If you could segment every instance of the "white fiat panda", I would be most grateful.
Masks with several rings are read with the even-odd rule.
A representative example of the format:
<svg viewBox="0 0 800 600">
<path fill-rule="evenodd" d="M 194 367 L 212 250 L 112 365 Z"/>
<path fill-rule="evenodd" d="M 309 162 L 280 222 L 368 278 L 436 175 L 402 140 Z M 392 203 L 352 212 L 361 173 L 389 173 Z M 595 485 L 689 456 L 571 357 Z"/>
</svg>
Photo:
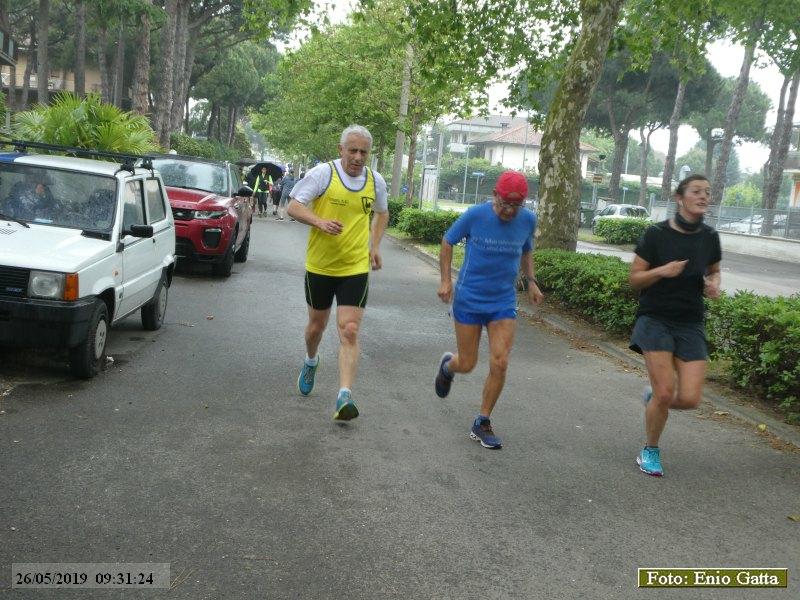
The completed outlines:
<svg viewBox="0 0 800 600">
<path fill-rule="evenodd" d="M 0 154 L 0 345 L 16 347 L 67 347 L 71 371 L 78 377 L 92 378 L 105 363 L 106 340 L 109 327 L 139 309 L 144 329 L 158 330 L 163 322 L 175 260 L 175 235 L 173 218 L 159 173 L 134 164 L 134 160 L 113 162 L 83 158 L 29 154 L 17 151 Z"/>
</svg>

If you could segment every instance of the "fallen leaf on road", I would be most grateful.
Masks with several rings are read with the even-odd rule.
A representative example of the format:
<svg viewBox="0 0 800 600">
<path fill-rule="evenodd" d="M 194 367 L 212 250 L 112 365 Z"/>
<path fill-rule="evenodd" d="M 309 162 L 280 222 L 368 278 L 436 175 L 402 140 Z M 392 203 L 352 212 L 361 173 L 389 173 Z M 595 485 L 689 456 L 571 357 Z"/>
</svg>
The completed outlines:
<svg viewBox="0 0 800 600">
<path fill-rule="evenodd" d="M 800 522 L 800 514 L 796 515 L 790 515 L 789 514 L 788 519 L 795 522 Z"/>
<path fill-rule="evenodd" d="M 725 416 L 730 414 L 729 412 L 725 411 L 716 411 L 715 410 L 714 415 L 719 416 Z"/>
<path fill-rule="evenodd" d="M 208 320 L 213 320 L 214 318 L 214 316 L 213 315 L 209 315 L 205 318 Z"/>
<path fill-rule="evenodd" d="M 759 423 L 761 424 L 758 424 L 757 428 L 759 432 L 765 432 L 767 429 L 767 425 L 763 423 Z"/>
</svg>

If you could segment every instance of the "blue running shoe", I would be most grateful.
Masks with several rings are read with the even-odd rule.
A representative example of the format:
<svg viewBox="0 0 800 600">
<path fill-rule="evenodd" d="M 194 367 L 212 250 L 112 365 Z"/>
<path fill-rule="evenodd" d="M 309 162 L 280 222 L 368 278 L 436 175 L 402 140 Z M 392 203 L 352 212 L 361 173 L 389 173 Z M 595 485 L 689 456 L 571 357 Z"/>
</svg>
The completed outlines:
<svg viewBox="0 0 800 600">
<path fill-rule="evenodd" d="M 648 385 L 644 387 L 642 399 L 645 407 L 646 407 L 651 399 L 653 394 L 652 386 Z"/>
<path fill-rule="evenodd" d="M 435 378 L 435 391 L 438 397 L 444 398 L 449 394 L 452 382 L 455 377 L 451 374 L 447 374 L 444 369 L 444 365 L 453 358 L 453 354 L 449 352 L 445 352 L 441 358 L 437 374 Z"/>
<path fill-rule="evenodd" d="M 649 475 L 659 477 L 663 475 L 663 471 L 660 460 L 660 449 L 657 447 L 651 447 L 645 446 L 639 454 L 636 459 L 637 464 L 641 471 Z"/>
<path fill-rule="evenodd" d="M 304 361 L 303 366 L 300 372 L 297 382 L 297 386 L 300 393 L 305 396 L 309 395 L 313 389 L 315 380 L 315 374 L 319 364 L 319 359 L 317 359 L 317 364 L 313 366 L 309 365 Z"/>
<path fill-rule="evenodd" d="M 359 413 L 357 408 L 352 399 L 350 392 L 341 391 L 337 399 L 335 411 L 333 417 L 334 420 L 344 421 L 348 421 L 358 417 Z"/>
<path fill-rule="evenodd" d="M 470 432 L 470 438 L 481 443 L 483 447 L 491 449 L 498 449 L 502 448 L 502 442 L 500 438 L 494 434 L 491 424 L 490 419 L 485 417 L 480 416 L 475 419 Z"/>
</svg>

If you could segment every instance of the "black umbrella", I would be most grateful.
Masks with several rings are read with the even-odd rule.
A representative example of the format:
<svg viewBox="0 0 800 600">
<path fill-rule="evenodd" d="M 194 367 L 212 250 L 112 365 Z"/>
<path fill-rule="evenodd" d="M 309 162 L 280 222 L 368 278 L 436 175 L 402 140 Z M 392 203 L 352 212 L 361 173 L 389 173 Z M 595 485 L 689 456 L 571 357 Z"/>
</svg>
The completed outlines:
<svg viewBox="0 0 800 600">
<path fill-rule="evenodd" d="M 284 168 L 281 166 L 271 162 L 259 162 L 251 167 L 246 178 L 246 181 L 250 187 L 254 186 L 257 176 L 261 174 L 261 169 L 265 167 L 267 170 L 267 174 L 271 177 L 273 182 L 275 182 L 283 176 Z"/>
</svg>

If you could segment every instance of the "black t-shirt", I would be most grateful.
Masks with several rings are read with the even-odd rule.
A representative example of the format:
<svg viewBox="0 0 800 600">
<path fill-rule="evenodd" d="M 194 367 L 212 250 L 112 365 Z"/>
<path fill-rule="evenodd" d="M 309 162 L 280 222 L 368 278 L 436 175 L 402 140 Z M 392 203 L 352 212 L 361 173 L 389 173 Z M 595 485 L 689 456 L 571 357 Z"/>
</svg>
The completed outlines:
<svg viewBox="0 0 800 600">
<path fill-rule="evenodd" d="M 662 278 L 650 287 L 641 290 L 637 315 L 646 315 L 681 322 L 702 322 L 704 318 L 704 306 L 703 302 L 704 280 L 708 267 L 721 260 L 721 247 L 718 233 L 710 226 L 703 224 L 697 233 L 682 233 L 672 228 L 667 220 L 650 226 L 641 237 L 635 249 L 635 253 L 648 263 L 651 268 L 658 267 L 675 260 L 689 260 L 682 273 L 674 278 Z"/>
</svg>

